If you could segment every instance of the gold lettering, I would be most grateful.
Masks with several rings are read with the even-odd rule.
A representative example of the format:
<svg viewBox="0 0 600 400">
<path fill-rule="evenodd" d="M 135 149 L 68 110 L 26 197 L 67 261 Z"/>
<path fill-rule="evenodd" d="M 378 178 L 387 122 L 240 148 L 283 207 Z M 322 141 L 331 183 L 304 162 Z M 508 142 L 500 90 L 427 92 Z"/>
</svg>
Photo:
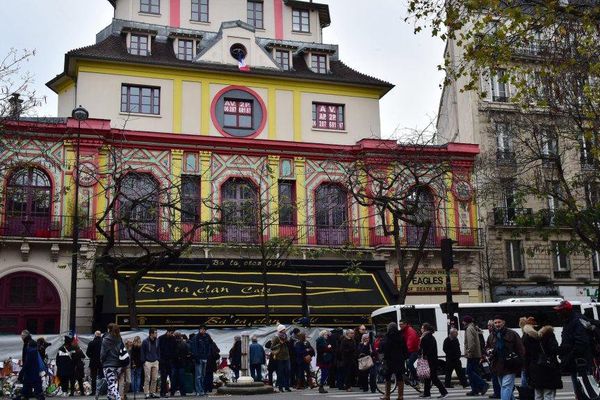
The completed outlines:
<svg viewBox="0 0 600 400">
<path fill-rule="evenodd" d="M 154 293 L 155 289 L 155 285 L 153 284 L 152 284 L 143 283 L 139 285 L 138 293 Z"/>
</svg>

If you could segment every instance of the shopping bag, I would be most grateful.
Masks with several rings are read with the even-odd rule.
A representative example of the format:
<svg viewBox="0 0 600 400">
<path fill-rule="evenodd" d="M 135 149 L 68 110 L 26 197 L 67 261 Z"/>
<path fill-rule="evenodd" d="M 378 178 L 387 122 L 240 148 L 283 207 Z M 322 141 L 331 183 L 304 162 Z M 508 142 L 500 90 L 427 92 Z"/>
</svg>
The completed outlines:
<svg viewBox="0 0 600 400">
<path fill-rule="evenodd" d="M 428 361 L 422 358 L 419 358 L 416 363 L 416 366 L 417 376 L 419 380 L 425 380 L 430 378 L 431 371 L 430 370 Z"/>
</svg>

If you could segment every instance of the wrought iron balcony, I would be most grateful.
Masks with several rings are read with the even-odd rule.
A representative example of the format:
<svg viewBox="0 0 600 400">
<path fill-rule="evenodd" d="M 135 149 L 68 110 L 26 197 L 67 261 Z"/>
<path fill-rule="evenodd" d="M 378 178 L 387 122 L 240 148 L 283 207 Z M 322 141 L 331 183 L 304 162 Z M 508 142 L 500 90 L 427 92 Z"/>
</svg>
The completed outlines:
<svg viewBox="0 0 600 400">
<path fill-rule="evenodd" d="M 532 208 L 493 208 L 494 218 L 494 225 L 499 226 L 515 226 L 520 218 L 532 216 Z"/>
</svg>

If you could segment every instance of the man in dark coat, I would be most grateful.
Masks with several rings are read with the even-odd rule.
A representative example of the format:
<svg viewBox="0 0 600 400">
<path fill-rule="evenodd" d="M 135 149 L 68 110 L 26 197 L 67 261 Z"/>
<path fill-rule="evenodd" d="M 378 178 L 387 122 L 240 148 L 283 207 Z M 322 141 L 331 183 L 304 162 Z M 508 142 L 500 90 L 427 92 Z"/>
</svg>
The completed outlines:
<svg viewBox="0 0 600 400">
<path fill-rule="evenodd" d="M 455 370 L 461 384 L 465 389 L 468 385 L 462 366 L 461 359 L 461 353 L 460 342 L 458 339 L 458 329 L 452 328 L 448 337 L 443 341 L 443 350 L 446 356 L 446 364 L 445 387 L 449 388 L 453 387 L 451 382 L 452 374 Z"/>
<path fill-rule="evenodd" d="M 68 336 L 64 336 L 64 344 L 59 349 L 56 358 L 57 373 L 63 393 L 73 395 L 75 380 L 74 373 L 75 366 L 72 354 L 73 349 L 72 346 L 72 337 Z"/>
<path fill-rule="evenodd" d="M 386 373 L 385 376 L 385 391 L 383 399 L 390 400 L 391 384 L 391 378 L 393 374 L 396 378 L 398 391 L 398 399 L 402 399 L 404 394 L 404 382 L 403 377 L 405 369 L 406 361 L 408 357 L 408 351 L 405 340 L 396 323 L 388 323 L 387 332 L 382 341 L 380 352 L 383 353 L 383 360 Z"/>
<path fill-rule="evenodd" d="M 175 341 L 174 332 L 175 332 L 173 328 L 168 328 L 165 334 L 161 335 L 158 339 L 159 355 L 160 353 L 159 364 L 160 386 L 160 397 L 166 397 L 167 391 L 167 378 L 168 376 L 171 382 L 174 380 L 173 371 L 173 361 L 175 357 L 176 339 Z"/>
<path fill-rule="evenodd" d="M 521 326 L 523 333 L 523 343 L 525 350 L 524 368 L 527 378 L 527 385 L 536 391 L 536 398 L 554 398 L 557 390 L 563 387 L 560 370 L 557 359 L 558 349 L 558 344 L 553 331 L 553 327 L 548 325 L 544 326 L 538 330 L 536 328 L 537 323 L 532 316 L 524 320 Z"/>
<path fill-rule="evenodd" d="M 206 330 L 206 326 L 202 325 L 199 327 L 199 331 L 190 342 L 192 359 L 193 359 L 195 367 L 195 391 L 198 396 L 204 396 L 206 393 L 206 388 L 205 379 L 207 368 L 207 364 L 210 357 L 212 339 Z"/>
<path fill-rule="evenodd" d="M 338 388 L 350 391 L 356 379 L 358 354 L 356 345 L 354 339 L 355 330 L 348 329 L 345 334 L 340 343 L 339 349 L 340 363 L 337 364 L 341 368 L 344 379 L 343 386 L 340 387 L 338 382 Z"/>
<path fill-rule="evenodd" d="M 45 370 L 45 366 L 38 352 L 37 342 L 29 339 L 25 348 L 22 371 L 21 377 L 22 377 L 23 388 L 21 394 L 17 399 L 19 400 L 31 398 L 32 392 L 38 400 L 44 400 L 44 393 L 42 387 L 41 375 Z"/>
<path fill-rule="evenodd" d="M 92 395 L 96 395 L 96 389 L 97 379 L 101 373 L 102 367 L 100 359 L 100 355 L 102 342 L 102 335 L 100 331 L 96 331 L 93 340 L 89 343 L 86 351 L 86 355 L 89 359 L 90 377 L 91 383 Z"/>
<path fill-rule="evenodd" d="M 498 377 L 500 384 L 500 395 L 502 400 L 511 400 L 513 395 L 516 374 L 520 374 L 522 369 L 522 362 L 525 352 L 521 338 L 516 332 L 510 329 L 505 326 L 505 318 L 499 315 L 494 317 L 494 324 L 495 328 L 494 335 L 489 338 L 489 343 L 492 350 L 491 361 L 491 369 Z"/>
</svg>

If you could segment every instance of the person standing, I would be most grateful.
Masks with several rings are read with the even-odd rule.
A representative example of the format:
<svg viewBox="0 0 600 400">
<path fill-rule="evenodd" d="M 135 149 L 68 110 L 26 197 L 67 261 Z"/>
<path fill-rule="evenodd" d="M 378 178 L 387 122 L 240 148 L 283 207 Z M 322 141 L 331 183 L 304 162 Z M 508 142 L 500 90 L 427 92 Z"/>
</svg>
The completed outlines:
<svg viewBox="0 0 600 400">
<path fill-rule="evenodd" d="M 280 392 L 286 391 L 291 392 L 290 385 L 290 357 L 287 334 L 286 333 L 286 329 L 284 325 L 280 324 L 277 328 L 277 334 L 271 339 L 271 349 L 273 356 L 277 363 L 277 385 Z"/>
<path fill-rule="evenodd" d="M 323 330 L 319 333 L 319 337 L 316 342 L 317 360 L 316 359 L 317 366 L 321 372 L 319 384 L 319 393 L 327 393 L 329 392 L 323 388 L 328 381 L 330 368 L 332 364 L 333 360 L 333 351 L 332 346 L 328 341 L 329 336 L 332 334 L 327 330 Z"/>
<path fill-rule="evenodd" d="M 465 315 L 462 322 L 465 329 L 465 337 L 464 342 L 465 356 L 467 360 L 466 370 L 471 388 L 471 391 L 466 394 L 469 396 L 485 395 L 489 388 L 489 384 L 482 379 L 478 372 L 479 363 L 482 357 L 479 329 L 471 316 Z"/>
<path fill-rule="evenodd" d="M 343 385 L 341 390 L 351 391 L 356 377 L 357 363 L 357 348 L 354 339 L 355 331 L 351 329 L 347 329 L 340 343 L 339 353 L 341 358 L 341 362 L 340 364 L 344 378 Z"/>
<path fill-rule="evenodd" d="M 376 355 L 376 354 L 370 340 L 370 335 L 366 332 L 362 334 L 360 345 L 359 343 L 358 348 L 358 358 L 369 356 L 372 360 Z M 369 380 L 373 366 L 370 367 L 370 368 L 358 371 L 358 380 L 359 386 L 363 392 L 369 392 Z"/>
<path fill-rule="evenodd" d="M 451 380 L 453 371 L 456 371 L 457 376 L 461 385 L 465 388 L 469 385 L 468 384 L 463 371 L 461 360 L 461 352 L 460 343 L 458 339 L 458 330 L 451 327 L 449 335 L 444 341 L 443 346 L 443 350 L 446 356 L 446 364 L 445 387 L 449 389 L 453 387 Z"/>
<path fill-rule="evenodd" d="M 492 350 L 491 365 L 492 371 L 497 374 L 501 386 L 500 395 L 502 400 L 512 400 L 516 374 L 520 374 L 523 365 L 524 349 L 522 341 L 518 334 L 505 326 L 505 318 L 499 315 L 494 317 L 495 334 L 491 336 L 490 343 Z"/>
<path fill-rule="evenodd" d="M 408 350 L 406 345 L 406 341 L 396 323 L 392 322 L 387 325 L 387 332 L 380 342 L 380 353 L 383 354 L 383 359 L 385 375 L 385 390 L 384 395 L 379 399 L 384 400 L 390 400 L 391 388 L 391 378 L 393 374 L 396 378 L 398 394 L 398 400 L 404 399 L 404 373 L 408 356 Z"/>
<path fill-rule="evenodd" d="M 484 355 L 483 359 L 489 364 L 489 356 L 493 350 L 490 345 L 491 337 L 495 334 L 494 321 L 489 319 L 487 326 L 489 334 L 488 338 L 485 344 Z M 497 376 L 494 372 L 490 370 L 490 374 L 492 382 L 493 390 L 493 394 L 489 396 L 489 398 L 496 399 L 500 399 L 500 384 Z"/>
<path fill-rule="evenodd" d="M 33 394 L 39 400 L 44 400 L 44 393 L 42 387 L 42 381 L 41 377 L 42 373 L 46 371 L 46 367 L 38 351 L 38 347 L 36 342 L 32 340 L 28 340 L 26 344 L 24 355 L 22 361 L 23 365 L 21 371 L 20 370 L 21 381 L 23 385 L 21 393 L 15 400 L 21 400 L 30 398 Z"/>
<path fill-rule="evenodd" d="M 133 394 L 139 393 L 141 389 L 141 378 L 143 369 L 143 365 L 141 357 L 141 352 L 142 342 L 140 336 L 135 336 L 132 342 L 130 351 L 131 369 L 131 386 Z"/>
<path fill-rule="evenodd" d="M 118 382 L 119 392 L 121 399 L 126 399 L 131 385 L 131 359 L 130 352 L 132 345 L 132 341 L 128 339 L 125 343 L 125 350 L 129 356 L 126 360 L 122 360 L 123 352 L 121 348 L 120 355 L 120 359 L 121 363 L 118 378 Z"/>
<path fill-rule="evenodd" d="M 70 394 L 72 397 L 74 393 L 74 368 L 75 370 L 74 362 L 71 351 L 72 351 L 72 336 L 64 336 L 64 343 L 59 349 L 56 357 L 57 375 L 60 382 L 61 389 L 64 395 Z"/>
<path fill-rule="evenodd" d="M 340 326 L 331 331 L 331 334 L 328 338 L 328 342 L 332 347 L 332 354 L 333 358 L 329 372 L 329 376 L 328 380 L 330 388 L 334 387 L 341 388 L 343 387 L 343 375 L 340 368 L 341 359 L 339 353 L 339 347 L 341 340 L 343 336 L 343 330 Z"/>
<path fill-rule="evenodd" d="M 262 345 L 258 344 L 258 339 L 256 335 L 253 335 L 251 339 L 251 343 L 249 347 L 249 356 L 250 372 L 251 376 L 255 382 L 262 382 L 262 367 L 265 363 L 266 359 L 265 351 Z"/>
<path fill-rule="evenodd" d="M 562 389 L 563 386 L 557 357 L 558 353 L 558 344 L 552 326 L 547 325 L 536 331 L 537 324 L 534 318 L 528 317 L 522 327 L 523 333 L 523 344 L 525 349 L 524 368 L 528 381 L 528 386 L 534 389 L 536 400 L 555 400 L 557 389 Z"/>
<path fill-rule="evenodd" d="M 213 391 L 214 381 L 214 374 L 218 368 L 218 364 L 221 358 L 220 355 L 220 349 L 212 339 L 210 341 L 210 351 L 207 362 L 204 381 L 204 387 L 205 393 L 210 393 Z"/>
<path fill-rule="evenodd" d="M 179 391 L 181 396 L 186 396 L 185 383 L 185 371 L 187 363 L 191 355 L 190 349 L 188 345 L 185 341 L 181 333 L 177 332 L 174 335 L 175 342 L 174 357 L 172 361 L 172 375 L 173 379 L 170 391 L 171 396 L 175 395 L 176 391 Z"/>
<path fill-rule="evenodd" d="M 118 387 L 118 378 L 121 362 L 119 357 L 123 344 L 120 334 L 120 329 L 118 325 L 111 322 L 108 326 L 108 332 L 104 337 L 102 342 L 100 359 L 102 364 L 104 375 L 107 383 L 109 400 L 121 400 L 121 399 Z"/>
<path fill-rule="evenodd" d="M 206 329 L 206 325 L 200 325 L 198 333 L 191 341 L 191 352 L 195 367 L 195 391 L 198 396 L 203 396 L 206 394 L 205 387 L 205 381 L 204 383 L 207 368 L 207 364 L 211 349 L 211 344 L 212 340 Z"/>
<path fill-rule="evenodd" d="M 415 363 L 418 357 L 419 348 L 420 342 L 420 338 L 416 330 L 405 320 L 401 320 L 399 324 L 400 331 L 405 341 L 408 353 L 407 366 L 409 374 L 409 379 L 411 379 L 413 386 L 416 385 L 417 381 Z"/>
<path fill-rule="evenodd" d="M 84 361 L 86 357 L 83 352 L 77 344 L 72 344 L 71 349 L 71 355 L 73 362 L 73 382 L 76 382 L 78 386 L 80 395 L 85 397 L 85 392 L 83 384 L 84 379 L 85 375 L 85 366 Z M 72 395 L 74 392 L 74 386 L 72 389 Z"/>
<path fill-rule="evenodd" d="M 174 328 L 167 328 L 166 332 L 158 338 L 159 356 L 160 391 L 160 397 L 166 397 L 168 391 L 167 378 L 173 383 L 173 378 L 172 367 L 175 354 L 175 345 Z"/>
<path fill-rule="evenodd" d="M 235 380 L 236 382 L 239 378 L 241 366 L 241 358 L 242 354 L 241 347 L 241 336 L 234 336 L 234 343 L 232 347 L 229 352 L 229 365 L 234 374 Z"/>
<path fill-rule="evenodd" d="M 300 331 L 297 335 L 297 343 L 296 341 L 294 352 L 296 356 L 296 365 L 297 377 L 296 384 L 298 389 L 303 389 L 307 386 L 314 387 L 314 383 L 312 381 L 310 370 L 312 358 L 315 354 L 314 350 L 310 343 L 306 338 L 306 334 Z"/>
<path fill-rule="evenodd" d="M 158 373 L 160 352 L 157 337 L 157 332 L 155 328 L 149 328 L 149 336 L 142 342 L 141 353 L 141 360 L 143 364 L 144 372 L 144 384 L 143 388 L 145 395 L 146 400 L 151 397 L 158 397 L 157 393 L 157 377 Z"/>
<path fill-rule="evenodd" d="M 443 399 L 448 397 L 448 392 L 444 387 L 437 374 L 438 357 L 437 344 L 436 340 L 433 334 L 434 333 L 434 329 L 432 325 L 428 323 L 424 323 L 421 328 L 422 334 L 420 342 L 420 352 L 423 358 L 427 361 L 430 372 L 430 377 L 424 380 L 424 391 L 422 397 L 431 397 L 431 391 L 432 385 L 436 386 L 440 393 L 439 398 Z"/>
<path fill-rule="evenodd" d="M 100 360 L 100 354 L 102 342 L 102 335 L 100 331 L 95 331 L 93 340 L 88 344 L 86 351 L 86 356 L 90 359 L 89 363 L 91 386 L 92 395 L 96 395 L 97 380 L 101 374 L 101 370 L 102 366 Z"/>
<path fill-rule="evenodd" d="M 268 356 L 267 370 L 268 376 L 268 384 L 273 387 L 273 373 L 276 372 L 277 368 L 277 362 L 274 358 L 274 354 L 271 350 L 272 341 L 268 340 L 265 344 L 265 349 L 269 349 Z"/>
</svg>

